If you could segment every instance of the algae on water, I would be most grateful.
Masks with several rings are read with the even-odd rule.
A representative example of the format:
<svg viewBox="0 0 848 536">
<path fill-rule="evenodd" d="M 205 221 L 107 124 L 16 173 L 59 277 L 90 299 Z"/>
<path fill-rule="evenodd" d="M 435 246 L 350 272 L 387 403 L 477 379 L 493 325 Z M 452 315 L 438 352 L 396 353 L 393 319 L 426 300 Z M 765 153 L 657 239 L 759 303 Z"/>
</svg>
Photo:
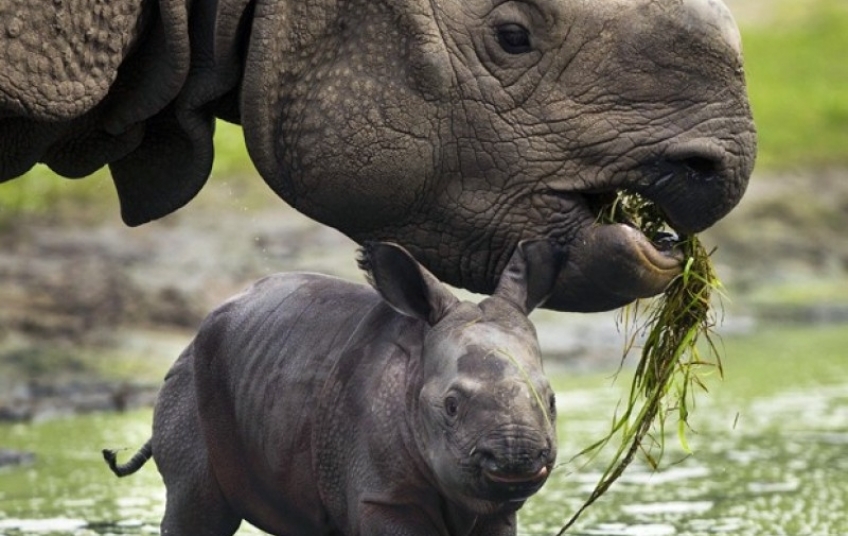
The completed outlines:
<svg viewBox="0 0 848 536">
<path fill-rule="evenodd" d="M 719 352 L 711 337 L 711 331 L 715 324 L 715 316 L 711 308 L 713 291 L 721 291 L 721 284 L 714 271 L 709 254 L 697 237 L 693 235 L 682 239 L 675 246 L 683 254 L 684 262 L 682 273 L 673 280 L 662 295 L 647 302 L 637 302 L 623 309 L 622 318 L 627 338 L 623 359 L 641 343 L 641 350 L 628 397 L 623 412 L 615 417 L 609 434 L 577 455 L 594 455 L 608 445 L 616 449 L 612 460 L 589 497 L 560 531 L 561 536 L 593 502 L 603 495 L 638 454 L 654 469 L 660 466 L 664 450 L 665 428 L 669 418 L 676 421 L 678 438 L 683 449 L 689 452 L 686 436 L 689 414 L 694 406 L 694 393 L 699 390 L 707 391 L 701 377 L 707 373 L 723 374 Z M 664 218 L 655 205 L 637 196 L 621 194 L 602 216 L 602 223 L 627 223 L 637 226 L 649 239 L 660 240 L 664 226 Z"/>
</svg>

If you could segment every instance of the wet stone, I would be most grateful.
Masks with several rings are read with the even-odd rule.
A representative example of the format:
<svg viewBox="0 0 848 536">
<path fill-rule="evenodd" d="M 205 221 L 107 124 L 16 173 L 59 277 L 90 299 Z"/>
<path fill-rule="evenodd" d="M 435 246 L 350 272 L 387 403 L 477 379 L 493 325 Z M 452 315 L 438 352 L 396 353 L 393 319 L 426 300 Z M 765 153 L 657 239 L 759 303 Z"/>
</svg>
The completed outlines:
<svg viewBox="0 0 848 536">
<path fill-rule="evenodd" d="M 10 466 L 31 465 L 35 460 L 35 454 L 30 452 L 7 449 L 0 448 L 0 468 Z"/>
</svg>

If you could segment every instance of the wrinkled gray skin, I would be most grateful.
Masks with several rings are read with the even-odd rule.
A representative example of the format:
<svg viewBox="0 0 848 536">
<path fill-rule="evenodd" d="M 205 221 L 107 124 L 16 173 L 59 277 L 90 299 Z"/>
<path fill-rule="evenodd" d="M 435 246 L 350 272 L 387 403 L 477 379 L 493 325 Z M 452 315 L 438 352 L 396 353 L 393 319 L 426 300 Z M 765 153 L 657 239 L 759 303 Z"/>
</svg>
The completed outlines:
<svg viewBox="0 0 848 536">
<path fill-rule="evenodd" d="M 317 0 L 123 0 L 108 2 L 97 0 L 3 0 L 0 13 L 0 180 L 16 177 L 41 160 L 66 177 L 82 177 L 107 164 L 111 167 L 125 221 L 134 226 L 167 214 L 192 199 L 211 171 L 214 117 L 243 124 L 250 155 L 264 180 L 296 209 L 359 240 L 390 240 L 404 245 L 442 281 L 489 294 L 518 241 L 549 236 L 569 253 L 547 308 L 583 311 L 605 310 L 661 291 L 680 270 L 680 257 L 649 242 L 639 230 L 623 225 L 595 225 L 597 208 L 619 190 L 636 191 L 660 204 L 672 229 L 684 234 L 702 231 L 727 213 L 741 199 L 754 163 L 756 139 L 746 94 L 739 34 L 729 12 L 719 0 Z"/>
<path fill-rule="evenodd" d="M 494 294 L 478 304 L 460 301 L 398 245 L 368 244 L 363 257 L 375 289 L 316 274 L 282 274 L 263 279 L 213 312 L 167 376 L 154 413 L 152 453 L 168 490 L 162 535 L 230 535 L 243 519 L 275 535 L 417 536 L 516 535 L 515 511 L 545 483 L 556 457 L 555 398 L 543 371 L 536 333 L 526 314 L 549 295 L 558 269 L 552 247 L 545 242 L 523 243 L 512 258 Z M 134 472 L 150 455 L 149 445 L 142 450 L 118 475 Z"/>
</svg>

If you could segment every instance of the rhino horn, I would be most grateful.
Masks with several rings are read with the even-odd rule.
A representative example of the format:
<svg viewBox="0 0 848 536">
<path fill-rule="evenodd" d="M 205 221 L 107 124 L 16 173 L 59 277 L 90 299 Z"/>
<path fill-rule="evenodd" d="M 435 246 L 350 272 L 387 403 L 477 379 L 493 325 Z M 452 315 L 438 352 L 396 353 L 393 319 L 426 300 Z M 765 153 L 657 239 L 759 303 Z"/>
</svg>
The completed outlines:
<svg viewBox="0 0 848 536">
<path fill-rule="evenodd" d="M 536 240 L 532 241 L 523 241 L 519 243 L 500 278 L 494 294 L 510 302 L 520 309 L 524 314 L 528 314 L 546 300 L 552 292 L 565 256 L 563 250 L 547 240 Z"/>
</svg>

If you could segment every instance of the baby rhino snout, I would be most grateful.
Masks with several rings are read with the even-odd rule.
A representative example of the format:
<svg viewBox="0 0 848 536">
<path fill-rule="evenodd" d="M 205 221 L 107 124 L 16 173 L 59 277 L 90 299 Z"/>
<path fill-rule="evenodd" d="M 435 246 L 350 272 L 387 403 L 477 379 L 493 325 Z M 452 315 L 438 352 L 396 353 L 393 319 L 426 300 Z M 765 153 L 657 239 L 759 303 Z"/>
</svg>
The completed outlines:
<svg viewBox="0 0 848 536">
<path fill-rule="evenodd" d="M 501 431 L 488 434 L 478 442 L 473 451 L 473 456 L 478 464 L 483 478 L 490 486 L 501 487 L 514 494 L 516 499 L 526 498 L 540 488 L 550 474 L 555 458 L 555 449 L 550 438 L 539 432 L 510 433 Z"/>
</svg>

